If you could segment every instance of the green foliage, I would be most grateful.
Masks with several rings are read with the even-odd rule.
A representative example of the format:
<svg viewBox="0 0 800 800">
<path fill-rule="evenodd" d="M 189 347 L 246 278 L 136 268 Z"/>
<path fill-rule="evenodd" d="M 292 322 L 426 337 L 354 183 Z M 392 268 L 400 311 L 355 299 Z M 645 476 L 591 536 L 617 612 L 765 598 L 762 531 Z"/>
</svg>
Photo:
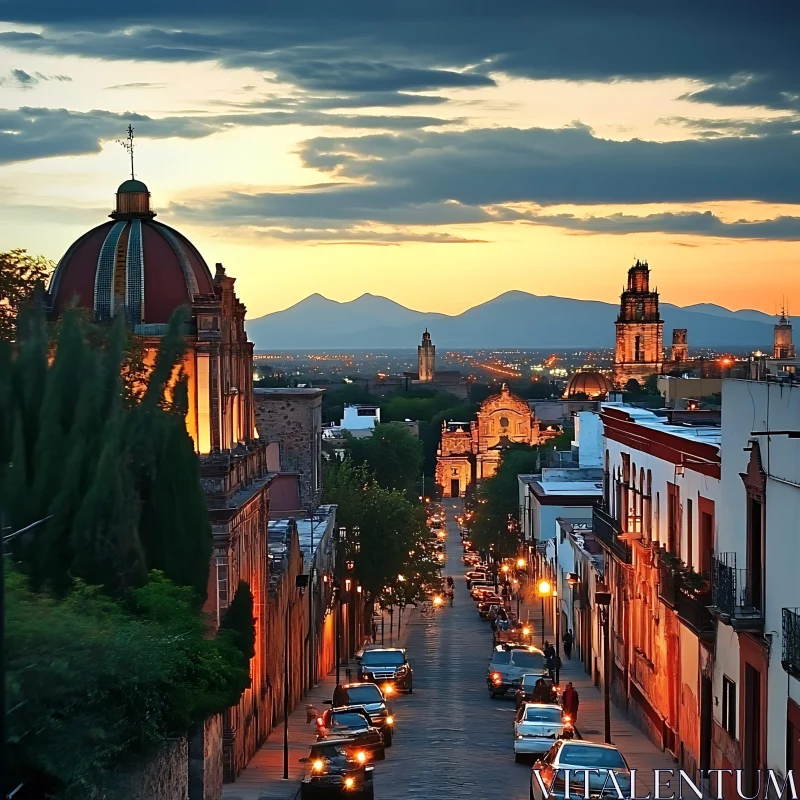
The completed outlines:
<svg viewBox="0 0 800 800">
<path fill-rule="evenodd" d="M 360 529 L 360 552 L 354 556 L 356 578 L 372 598 L 386 595 L 386 588 L 397 587 L 399 574 L 406 578 L 406 591 L 413 599 L 435 573 L 437 566 L 430 549 L 425 510 L 421 504 L 410 501 L 402 492 L 381 487 L 366 464 L 356 464 L 349 458 L 342 462 L 333 462 L 327 466 L 324 483 L 323 502 L 337 504 L 337 522 L 350 530 L 357 525 Z"/>
<path fill-rule="evenodd" d="M 221 623 L 220 629 L 230 631 L 238 648 L 250 659 L 255 656 L 255 644 L 256 638 L 254 617 L 253 613 L 254 605 L 253 597 L 249 584 L 245 581 L 241 580 Z"/>
<path fill-rule="evenodd" d="M 512 556 L 516 553 L 518 541 L 517 530 L 517 523 L 519 516 L 519 500 L 518 475 L 535 473 L 538 465 L 538 449 L 527 445 L 515 444 L 503 452 L 502 460 L 496 474 L 479 485 L 476 501 L 474 506 L 475 514 L 471 531 L 472 540 L 479 549 L 488 550 L 492 545 L 496 555 L 500 557 Z"/>
<path fill-rule="evenodd" d="M 369 393 L 362 385 L 355 383 L 331 386 L 324 392 L 322 400 L 322 410 L 323 422 L 338 424 L 342 419 L 345 405 L 352 404 L 378 404 L 379 398 Z"/>
<path fill-rule="evenodd" d="M 348 449 L 353 463 L 357 465 L 364 464 L 369 467 L 379 485 L 387 489 L 408 492 L 413 495 L 419 480 L 422 464 L 422 442 L 403 425 L 389 423 L 377 425 L 370 436 L 362 438 L 348 437 Z"/>
<path fill-rule="evenodd" d="M 120 315 L 111 330 L 88 324 L 79 312 L 67 312 L 55 328 L 55 339 L 50 346 L 43 318 L 33 313 L 20 318 L 18 358 L 3 355 L 10 377 L 0 394 L 0 449 L 0 502 L 5 508 L 7 523 L 17 530 L 43 518 L 49 520 L 32 535 L 15 542 L 14 554 L 30 576 L 35 588 L 64 594 L 76 576 L 105 587 L 110 594 L 119 595 L 144 582 L 147 570 L 160 569 L 175 582 L 193 587 L 199 600 L 205 596 L 211 548 L 211 534 L 193 444 L 185 429 L 186 388 L 180 381 L 171 393 L 167 390 L 184 347 L 185 312 L 176 312 L 163 339 L 151 376 L 138 390 L 123 380 L 123 374 L 140 378 L 139 361 Z"/>
<path fill-rule="evenodd" d="M 381 418 L 383 422 L 410 420 L 422 422 L 429 422 L 437 415 L 446 409 L 457 405 L 461 402 L 456 396 L 446 392 L 436 392 L 421 390 L 415 390 L 390 396 L 381 401 Z"/>
<path fill-rule="evenodd" d="M 17 330 L 17 317 L 21 309 L 33 300 L 37 287 L 44 288 L 44 284 L 55 264 L 41 256 L 32 256 L 22 248 L 0 253 L 0 341 L 15 341 Z"/>
<path fill-rule="evenodd" d="M 7 746 L 13 787 L 21 782 L 47 796 L 63 800 L 103 798 L 121 760 L 159 744 L 166 737 L 186 731 L 195 721 L 235 703 L 249 683 L 249 659 L 236 647 L 229 631 L 209 638 L 207 627 L 196 609 L 196 599 L 190 588 L 176 586 L 156 572 L 145 585 L 132 591 L 125 602 L 109 598 L 98 588 L 79 582 L 63 601 L 33 593 L 23 575 L 6 567 L 6 606 Z"/>
</svg>

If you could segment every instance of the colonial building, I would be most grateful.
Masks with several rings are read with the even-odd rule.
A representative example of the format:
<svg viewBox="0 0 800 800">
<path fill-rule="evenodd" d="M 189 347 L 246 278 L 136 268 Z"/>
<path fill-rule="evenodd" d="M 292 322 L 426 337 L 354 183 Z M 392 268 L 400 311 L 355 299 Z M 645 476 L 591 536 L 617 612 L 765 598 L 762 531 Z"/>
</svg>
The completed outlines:
<svg viewBox="0 0 800 800">
<path fill-rule="evenodd" d="M 435 371 L 435 347 L 432 343 L 430 334 L 426 328 L 422 337 L 422 343 L 418 347 L 418 380 L 421 382 L 429 382 L 434 379 Z"/>
<path fill-rule="evenodd" d="M 488 397 L 482 404 L 475 421 L 470 423 L 454 422 L 443 422 L 442 439 L 437 455 L 436 480 L 442 497 L 456 497 L 462 495 L 478 481 L 494 475 L 500 462 L 503 450 L 513 443 L 535 445 L 555 435 L 557 431 L 540 431 L 540 425 L 525 400 L 511 393 L 504 383 L 500 393 Z"/>
<path fill-rule="evenodd" d="M 688 361 L 687 329 L 683 328 L 681 329 L 673 329 L 672 334 L 672 346 L 671 359 L 674 365 L 682 364 Z"/>
<path fill-rule="evenodd" d="M 602 506 L 594 511 L 593 534 L 606 552 L 605 582 L 611 589 L 612 694 L 657 745 L 671 751 L 682 767 L 694 775 L 700 765 L 708 769 L 712 736 L 711 721 L 714 622 L 709 612 L 713 558 L 716 551 L 718 509 L 721 503 L 720 428 L 700 420 L 693 425 L 688 417 L 673 425 L 669 418 L 629 406 L 604 404 L 601 413 L 604 442 L 604 494 Z"/>
<path fill-rule="evenodd" d="M 213 273 L 196 247 L 177 230 L 156 221 L 147 186 L 139 180 L 127 180 L 119 187 L 110 221 L 95 227 L 70 246 L 54 272 L 49 289 L 50 312 L 57 316 L 72 304 L 93 311 L 95 319 L 103 323 L 122 313 L 143 345 L 146 359 L 153 360 L 174 310 L 184 306 L 190 311 L 185 330 L 186 351 L 180 366 L 188 381 L 189 404 L 187 427 L 201 461 L 202 482 L 206 492 L 213 535 L 213 551 L 206 608 L 214 622 L 219 623 L 241 579 L 249 583 L 256 607 L 256 654 L 251 663 L 251 684 L 237 705 L 225 714 L 223 736 L 223 762 L 225 778 L 231 780 L 240 772 L 267 735 L 267 716 L 263 713 L 266 682 L 264 659 L 266 637 L 265 596 L 267 589 L 267 524 L 271 475 L 267 470 L 266 449 L 254 433 L 252 346 L 244 330 L 245 307 L 236 297 L 233 280 L 218 263 Z"/>
<path fill-rule="evenodd" d="M 642 383 L 652 374 L 661 372 L 663 360 L 663 321 L 660 317 L 658 292 L 649 290 L 649 264 L 638 260 L 629 270 L 627 287 L 621 295 L 620 311 L 616 323 L 616 338 L 613 373 L 615 386 L 623 387 L 631 378 Z"/>
</svg>

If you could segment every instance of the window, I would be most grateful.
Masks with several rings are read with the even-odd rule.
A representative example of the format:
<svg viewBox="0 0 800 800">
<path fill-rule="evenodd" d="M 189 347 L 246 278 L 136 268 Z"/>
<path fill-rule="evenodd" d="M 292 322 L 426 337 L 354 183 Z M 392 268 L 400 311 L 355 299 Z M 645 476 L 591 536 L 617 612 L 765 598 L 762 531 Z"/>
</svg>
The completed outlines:
<svg viewBox="0 0 800 800">
<path fill-rule="evenodd" d="M 737 701 L 736 684 L 726 676 L 723 676 L 722 695 L 722 727 L 728 733 L 731 738 L 736 739 L 737 719 L 736 721 L 737 709 Z"/>
<path fill-rule="evenodd" d="M 635 346 L 634 361 L 638 362 L 642 360 L 641 343 L 641 337 L 636 335 L 635 340 Z"/>
<path fill-rule="evenodd" d="M 694 564 L 693 557 L 693 502 L 691 499 L 687 499 L 687 539 L 686 556 L 685 563 L 691 570 Z"/>
<path fill-rule="evenodd" d="M 667 483 L 668 494 L 667 517 L 667 548 L 670 553 L 680 556 L 680 488 L 675 484 Z"/>
</svg>

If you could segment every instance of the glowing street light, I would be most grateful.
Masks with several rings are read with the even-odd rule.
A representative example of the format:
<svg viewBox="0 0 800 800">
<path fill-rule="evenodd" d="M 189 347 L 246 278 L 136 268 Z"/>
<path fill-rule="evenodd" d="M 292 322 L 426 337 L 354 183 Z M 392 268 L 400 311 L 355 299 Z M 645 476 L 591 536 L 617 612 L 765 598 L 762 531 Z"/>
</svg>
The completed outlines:
<svg viewBox="0 0 800 800">
<path fill-rule="evenodd" d="M 519 558 L 517 561 L 516 565 L 518 569 L 524 569 L 526 566 L 526 562 L 524 558 Z"/>
<path fill-rule="evenodd" d="M 538 585 L 538 592 L 542 597 L 550 595 L 552 587 L 549 581 L 545 580 L 541 580 Z"/>
</svg>

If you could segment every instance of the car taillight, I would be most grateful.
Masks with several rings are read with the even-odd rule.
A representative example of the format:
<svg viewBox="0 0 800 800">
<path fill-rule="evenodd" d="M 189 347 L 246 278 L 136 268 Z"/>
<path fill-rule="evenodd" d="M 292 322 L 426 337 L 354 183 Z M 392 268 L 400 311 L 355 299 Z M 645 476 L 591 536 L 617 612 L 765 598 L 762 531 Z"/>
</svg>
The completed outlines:
<svg viewBox="0 0 800 800">
<path fill-rule="evenodd" d="M 496 672 L 493 672 L 491 676 L 493 680 L 495 680 L 501 677 L 500 673 Z"/>
</svg>

